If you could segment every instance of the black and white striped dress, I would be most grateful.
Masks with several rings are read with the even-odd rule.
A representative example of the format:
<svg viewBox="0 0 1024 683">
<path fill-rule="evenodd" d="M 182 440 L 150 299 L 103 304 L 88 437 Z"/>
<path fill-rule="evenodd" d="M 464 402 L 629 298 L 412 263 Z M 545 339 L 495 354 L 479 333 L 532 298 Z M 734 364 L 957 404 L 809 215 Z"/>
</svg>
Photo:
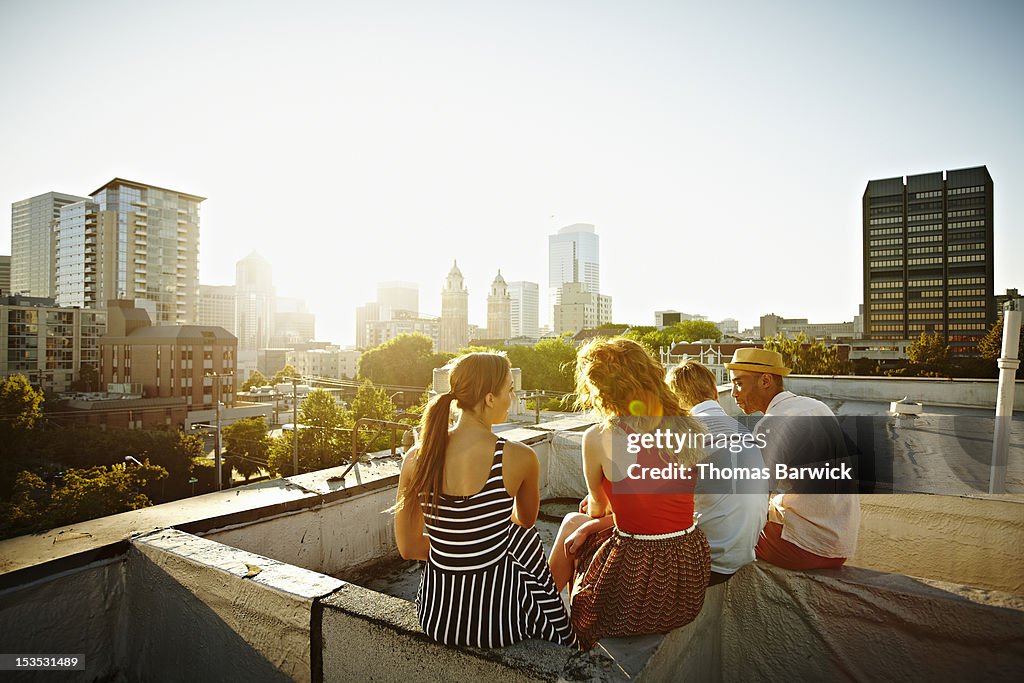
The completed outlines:
<svg viewBox="0 0 1024 683">
<path fill-rule="evenodd" d="M 555 589 L 538 531 L 534 528 L 525 529 L 511 522 L 514 500 L 505 490 L 502 467 L 504 439 L 499 438 L 496 444 L 490 476 L 480 492 L 466 497 L 441 495 L 436 517 L 425 505 L 425 524 L 430 543 L 429 557 L 424 567 L 417 598 L 419 624 L 429 636 L 445 644 L 492 648 L 506 646 L 527 638 L 537 638 L 570 645 L 576 642 L 564 605 Z"/>
</svg>

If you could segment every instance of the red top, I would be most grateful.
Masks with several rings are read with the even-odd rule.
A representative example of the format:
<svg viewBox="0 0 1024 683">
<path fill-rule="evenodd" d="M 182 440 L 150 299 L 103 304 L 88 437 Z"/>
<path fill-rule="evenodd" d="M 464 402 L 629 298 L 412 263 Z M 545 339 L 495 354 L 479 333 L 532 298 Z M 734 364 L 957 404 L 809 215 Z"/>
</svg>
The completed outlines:
<svg viewBox="0 0 1024 683">
<path fill-rule="evenodd" d="M 696 471 L 689 472 L 690 479 L 681 479 L 681 469 L 665 462 L 655 449 L 643 449 L 636 456 L 640 468 L 634 467 L 630 469 L 634 476 L 613 482 L 602 476 L 602 487 L 611 502 L 616 527 L 628 533 L 643 534 L 662 534 L 688 529 L 693 525 L 694 504 L 693 495 L 696 482 Z M 655 479 L 650 477 L 651 470 L 676 475 L 670 479 Z"/>
</svg>

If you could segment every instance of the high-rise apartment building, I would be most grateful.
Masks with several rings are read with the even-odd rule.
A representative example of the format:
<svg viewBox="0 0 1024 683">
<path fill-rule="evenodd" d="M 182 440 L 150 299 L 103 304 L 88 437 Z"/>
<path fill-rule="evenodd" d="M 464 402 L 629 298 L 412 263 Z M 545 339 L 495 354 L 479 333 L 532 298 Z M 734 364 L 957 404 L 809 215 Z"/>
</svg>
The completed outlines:
<svg viewBox="0 0 1024 683">
<path fill-rule="evenodd" d="M 577 282 L 583 284 L 583 291 L 596 294 L 600 293 L 599 238 L 593 225 L 580 223 L 564 227 L 556 234 L 549 236 L 549 302 L 553 316 L 553 307 L 561 301 L 562 286 L 567 283 Z"/>
<path fill-rule="evenodd" d="M 939 333 L 956 354 L 974 354 L 977 342 L 995 321 L 993 273 L 993 181 L 985 166 L 869 181 L 863 196 L 864 337 L 868 339 L 912 339 L 923 333 Z"/>
<path fill-rule="evenodd" d="M 387 282 L 377 284 L 377 302 L 381 307 L 382 317 L 391 319 L 414 318 L 419 315 L 419 288 L 417 284 L 405 282 Z"/>
<path fill-rule="evenodd" d="M 272 280 L 272 268 L 269 262 L 254 251 L 236 264 L 236 327 L 234 332 L 238 340 L 238 351 L 249 352 L 270 346 L 270 339 L 273 329 L 276 296 Z"/>
<path fill-rule="evenodd" d="M 511 336 L 511 299 L 506 282 L 499 270 L 491 285 L 487 301 L 487 334 L 489 338 L 508 340 Z"/>
<path fill-rule="evenodd" d="M 378 321 L 382 318 L 379 304 L 376 302 L 371 302 L 356 308 L 355 314 L 356 336 L 356 346 L 360 349 L 366 349 L 370 347 L 369 340 L 369 329 L 368 324 L 372 322 Z"/>
<path fill-rule="evenodd" d="M 612 302 L 611 297 L 591 292 L 586 290 L 583 282 L 564 283 L 562 290 L 561 302 L 554 307 L 553 323 L 555 334 L 575 333 L 587 329 L 591 329 L 612 321 Z"/>
<path fill-rule="evenodd" d="M 438 351 L 454 353 L 467 346 L 470 338 L 470 332 L 468 320 L 468 291 L 464 283 L 464 278 L 455 261 L 446 279 L 442 292 L 441 312 Z"/>
<path fill-rule="evenodd" d="M 56 192 L 50 192 L 13 203 L 11 218 L 11 292 L 34 297 L 56 297 L 56 256 L 55 229 L 60 217 L 60 209 L 68 204 L 83 201 L 87 198 Z"/>
<path fill-rule="evenodd" d="M 508 284 L 508 290 L 511 301 L 510 309 L 511 321 L 511 338 L 518 338 L 539 339 L 539 284 L 527 281 L 515 281 Z"/>
<path fill-rule="evenodd" d="M 87 308 L 104 308 L 108 301 L 116 299 L 135 301 L 153 313 L 157 323 L 182 324 L 194 322 L 196 316 L 198 284 L 199 205 L 205 198 L 136 182 L 116 178 L 93 192 L 91 198 L 62 206 L 56 236 L 56 297 L 60 305 Z"/>
<path fill-rule="evenodd" d="M 15 374 L 23 374 L 33 386 L 56 392 L 70 391 L 74 380 L 79 379 L 82 366 L 89 366 L 94 372 L 99 370 L 99 340 L 106 330 L 106 311 L 56 307 L 52 298 L 6 296 L 0 298 L 0 378 Z M 90 390 L 99 390 L 98 386 L 92 386 Z"/>
</svg>

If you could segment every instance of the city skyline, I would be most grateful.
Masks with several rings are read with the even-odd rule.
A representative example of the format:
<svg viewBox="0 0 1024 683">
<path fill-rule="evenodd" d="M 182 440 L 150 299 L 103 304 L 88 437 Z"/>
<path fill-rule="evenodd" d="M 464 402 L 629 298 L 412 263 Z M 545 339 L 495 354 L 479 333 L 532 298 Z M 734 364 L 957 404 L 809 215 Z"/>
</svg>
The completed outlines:
<svg viewBox="0 0 1024 683">
<path fill-rule="evenodd" d="M 302 13 L 265 3 L 137 7 L 123 2 L 0 5 L 0 78 L 8 103 L 0 133 L 0 206 L 52 191 L 82 196 L 115 176 L 201 194 L 199 283 L 230 285 L 236 262 L 255 250 L 270 261 L 279 295 L 303 297 L 317 317 L 318 338 L 352 344 L 355 307 L 374 299 L 377 283 L 398 280 L 418 283 L 423 314 L 440 315 L 440 292 L 453 259 L 457 260 L 470 293 L 470 323 L 485 325 L 487 291 L 498 267 L 508 281 L 539 282 L 546 301 L 548 236 L 575 222 L 594 224 L 601 237 L 601 289 L 614 298 L 614 321 L 652 325 L 654 310 L 673 309 L 752 326 L 767 312 L 825 322 L 851 320 L 862 302 L 861 199 L 868 180 L 987 165 L 995 184 L 995 293 L 1024 285 L 1024 270 L 1015 255 L 1024 252 L 1024 134 L 1017 122 L 1024 80 L 1023 9 L 1015 3 L 874 3 L 842 8 L 800 3 L 719 7 L 654 2 L 636 6 L 573 2 L 490 7 L 446 3 L 308 4 Z M 96 34 L 146 34 L 126 62 L 117 41 L 95 41 Z M 90 102 L 105 79 L 114 79 L 100 107 L 67 105 Z M 10 253 L 11 224 L 0 220 L 0 253 Z M 756 273 L 765 266 L 777 272 L 767 281 Z"/>
</svg>

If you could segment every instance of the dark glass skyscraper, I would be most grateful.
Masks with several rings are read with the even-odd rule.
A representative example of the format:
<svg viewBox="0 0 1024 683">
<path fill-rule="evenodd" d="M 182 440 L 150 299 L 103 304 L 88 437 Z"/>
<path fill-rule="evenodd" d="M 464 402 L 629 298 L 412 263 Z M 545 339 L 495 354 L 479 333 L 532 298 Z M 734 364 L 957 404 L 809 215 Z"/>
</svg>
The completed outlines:
<svg viewBox="0 0 1024 683">
<path fill-rule="evenodd" d="M 964 169 L 869 181 L 863 197 L 864 337 L 877 340 L 913 339 L 924 333 L 940 333 L 955 354 L 974 354 L 978 341 L 995 321 L 993 290 L 993 181 L 985 166 Z"/>
</svg>

